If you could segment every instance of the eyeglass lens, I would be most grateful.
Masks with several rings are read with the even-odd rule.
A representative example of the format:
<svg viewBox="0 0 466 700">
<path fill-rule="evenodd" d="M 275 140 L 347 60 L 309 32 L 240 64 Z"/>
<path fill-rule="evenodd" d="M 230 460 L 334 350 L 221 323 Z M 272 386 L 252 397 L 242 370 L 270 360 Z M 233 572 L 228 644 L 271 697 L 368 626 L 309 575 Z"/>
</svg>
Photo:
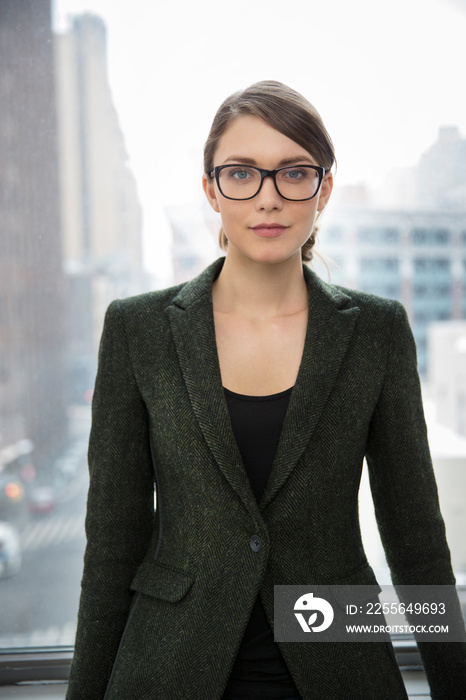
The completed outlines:
<svg viewBox="0 0 466 700">
<path fill-rule="evenodd" d="M 320 181 L 319 172 L 310 167 L 302 166 L 294 166 L 281 169 L 276 173 L 276 185 L 281 196 L 293 200 L 299 200 L 311 198 L 316 194 Z M 233 165 L 224 167 L 219 172 L 219 183 L 221 191 L 225 196 L 234 199 L 245 199 L 255 196 L 259 191 L 261 184 L 261 172 L 253 167 Z"/>
</svg>

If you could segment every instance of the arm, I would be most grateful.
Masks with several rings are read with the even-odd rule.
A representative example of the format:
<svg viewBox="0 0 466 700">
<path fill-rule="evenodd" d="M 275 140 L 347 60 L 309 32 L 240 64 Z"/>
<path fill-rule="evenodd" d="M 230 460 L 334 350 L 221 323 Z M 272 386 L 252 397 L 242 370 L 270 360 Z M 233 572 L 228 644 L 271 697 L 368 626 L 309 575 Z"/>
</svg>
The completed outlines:
<svg viewBox="0 0 466 700">
<path fill-rule="evenodd" d="M 440 512 L 436 485 L 428 443 L 417 364 L 415 343 L 404 307 L 396 301 L 391 339 L 383 384 L 377 405 L 372 418 L 366 451 L 371 487 L 379 529 L 394 585 L 443 585 L 455 583 L 443 520 Z M 466 687 L 466 645 L 459 643 L 420 643 L 419 648 L 434 699 L 460 698 Z M 462 615 L 455 595 L 454 605 L 458 616 Z"/>
<path fill-rule="evenodd" d="M 130 584 L 138 565 L 143 559 L 152 530 L 154 513 L 153 472 L 150 451 L 147 413 L 132 370 L 123 320 L 119 302 L 113 302 L 107 312 L 99 352 L 99 364 L 92 407 L 92 426 L 89 447 L 90 485 L 87 504 L 86 527 L 87 542 L 74 657 L 67 696 L 68 700 L 102 700 L 111 672 L 130 607 L 132 596 Z"/>
</svg>

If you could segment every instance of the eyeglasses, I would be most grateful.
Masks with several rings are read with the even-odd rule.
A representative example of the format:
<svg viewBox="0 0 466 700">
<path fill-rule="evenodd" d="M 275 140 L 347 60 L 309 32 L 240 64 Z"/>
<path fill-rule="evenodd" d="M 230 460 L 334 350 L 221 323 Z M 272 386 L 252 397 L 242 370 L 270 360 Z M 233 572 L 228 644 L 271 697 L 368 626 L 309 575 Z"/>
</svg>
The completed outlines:
<svg viewBox="0 0 466 700">
<path fill-rule="evenodd" d="M 266 177 L 272 177 L 277 192 L 283 199 L 291 201 L 306 201 L 315 197 L 319 189 L 326 171 L 322 166 L 300 165 L 282 167 L 272 170 L 263 169 L 255 166 L 236 164 L 216 166 L 210 173 L 211 177 L 215 176 L 218 187 L 222 195 L 228 199 L 241 201 L 251 199 L 258 194 Z"/>
</svg>

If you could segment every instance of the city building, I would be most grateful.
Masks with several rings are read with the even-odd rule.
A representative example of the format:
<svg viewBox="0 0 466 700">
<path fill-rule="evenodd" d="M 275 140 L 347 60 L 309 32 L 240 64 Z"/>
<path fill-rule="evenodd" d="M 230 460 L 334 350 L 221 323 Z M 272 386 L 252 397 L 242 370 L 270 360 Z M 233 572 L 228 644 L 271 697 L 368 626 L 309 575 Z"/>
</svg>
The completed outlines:
<svg viewBox="0 0 466 700">
<path fill-rule="evenodd" d="M 69 346 L 69 365 L 73 380 L 73 401 L 79 403 L 87 389 L 92 388 L 95 371 L 96 353 L 104 312 L 111 300 L 144 291 L 147 283 L 142 261 L 142 214 L 134 176 L 129 166 L 124 140 L 111 92 L 107 68 L 106 29 L 103 20 L 91 13 L 72 17 L 68 30 L 56 36 L 57 105 L 61 194 L 62 242 L 68 289 Z"/>
<path fill-rule="evenodd" d="M 422 155 L 417 169 L 418 181 L 418 204 L 419 208 L 431 210 L 442 209 L 466 211 L 466 139 L 462 138 L 457 126 L 440 126 L 437 141 Z"/>
<path fill-rule="evenodd" d="M 2 0 L 0 7 L 0 150 L 1 157 L 0 186 L 1 234 L 0 239 L 0 471 L 18 474 L 27 466 L 31 476 L 31 460 L 37 466 L 56 449 L 66 434 L 67 379 L 64 354 L 66 331 L 64 319 L 63 296 L 64 287 L 59 199 L 53 40 L 51 26 L 50 0 Z"/>
<path fill-rule="evenodd" d="M 439 128 L 437 140 L 423 153 L 415 166 L 392 169 L 387 175 L 383 187 L 372 195 L 373 204 L 382 209 L 425 211 L 447 210 L 466 212 L 466 139 L 462 137 L 458 127 L 454 125 L 444 125 Z"/>
<path fill-rule="evenodd" d="M 333 283 L 400 300 L 407 309 L 417 346 L 419 372 L 425 377 L 427 370 L 427 331 L 429 324 L 435 321 L 459 320 L 466 318 L 466 227 L 463 214 L 457 211 L 437 210 L 433 212 L 362 209 L 355 207 L 330 209 L 325 215 L 316 250 L 327 260 L 329 272 L 317 255 L 314 265 L 321 276 Z"/>
</svg>

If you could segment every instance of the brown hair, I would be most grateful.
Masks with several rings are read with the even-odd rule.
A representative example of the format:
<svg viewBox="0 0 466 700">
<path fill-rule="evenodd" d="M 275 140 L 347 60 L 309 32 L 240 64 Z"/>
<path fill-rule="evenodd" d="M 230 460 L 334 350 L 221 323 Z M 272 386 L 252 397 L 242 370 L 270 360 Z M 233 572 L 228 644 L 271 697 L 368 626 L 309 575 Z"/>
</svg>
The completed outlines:
<svg viewBox="0 0 466 700">
<path fill-rule="evenodd" d="M 335 162 L 335 155 L 332 141 L 318 112 L 308 100 L 295 90 L 277 81 L 261 81 L 231 95 L 220 106 L 214 118 L 204 149 L 204 171 L 207 177 L 212 180 L 211 174 L 214 167 L 214 156 L 221 138 L 233 120 L 243 115 L 255 115 L 308 151 L 326 171 L 330 171 Z M 312 259 L 320 215 L 319 213 L 310 236 L 302 247 L 302 260 L 308 262 Z M 228 241 L 222 227 L 219 233 L 220 248 L 226 250 Z"/>
</svg>

